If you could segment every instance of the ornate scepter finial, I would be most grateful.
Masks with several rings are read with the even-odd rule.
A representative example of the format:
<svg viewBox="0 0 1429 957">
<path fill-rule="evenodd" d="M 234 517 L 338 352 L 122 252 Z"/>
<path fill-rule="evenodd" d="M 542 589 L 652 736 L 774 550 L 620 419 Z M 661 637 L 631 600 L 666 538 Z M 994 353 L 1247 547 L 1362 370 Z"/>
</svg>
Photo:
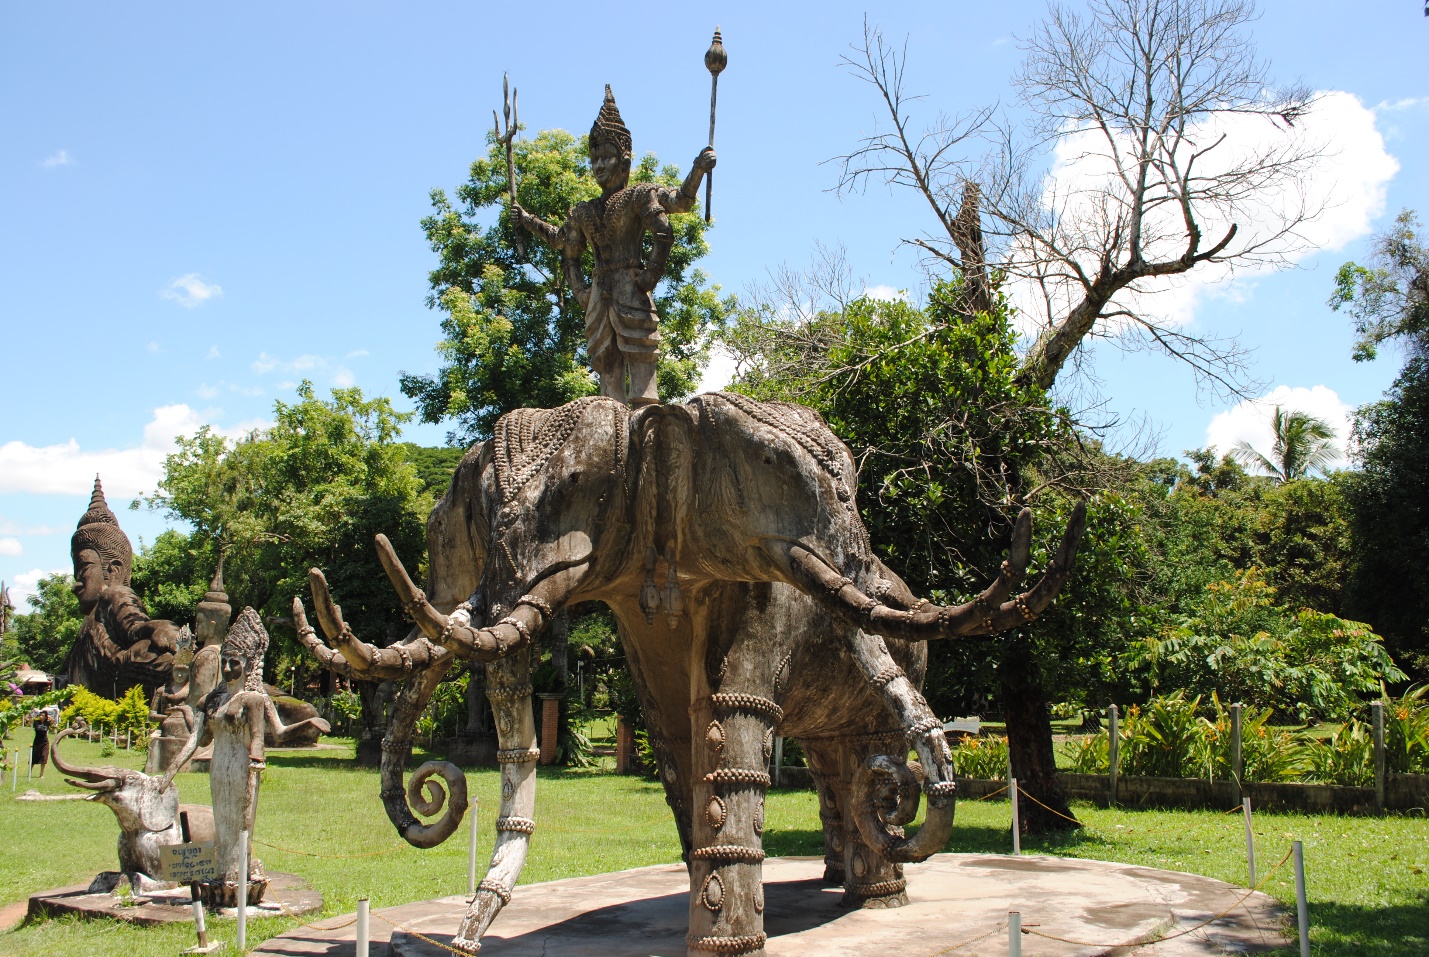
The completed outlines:
<svg viewBox="0 0 1429 957">
<path fill-rule="evenodd" d="M 712 77 L 709 142 L 709 147 L 713 148 L 714 142 L 718 75 L 727 67 L 728 58 L 723 44 L 720 30 L 717 25 L 711 45 L 705 54 L 704 62 Z M 706 223 L 711 222 L 712 170 L 706 174 L 706 190 L 705 217 Z"/>
</svg>

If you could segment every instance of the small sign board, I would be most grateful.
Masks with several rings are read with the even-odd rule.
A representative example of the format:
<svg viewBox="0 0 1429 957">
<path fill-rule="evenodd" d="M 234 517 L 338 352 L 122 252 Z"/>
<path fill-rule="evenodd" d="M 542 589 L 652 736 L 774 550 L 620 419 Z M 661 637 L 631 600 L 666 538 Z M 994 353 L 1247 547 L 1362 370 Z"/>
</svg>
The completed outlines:
<svg viewBox="0 0 1429 957">
<path fill-rule="evenodd" d="M 215 846 L 213 842 L 193 842 L 160 847 L 160 876 L 164 879 L 182 884 L 215 879 L 219 877 Z"/>
</svg>

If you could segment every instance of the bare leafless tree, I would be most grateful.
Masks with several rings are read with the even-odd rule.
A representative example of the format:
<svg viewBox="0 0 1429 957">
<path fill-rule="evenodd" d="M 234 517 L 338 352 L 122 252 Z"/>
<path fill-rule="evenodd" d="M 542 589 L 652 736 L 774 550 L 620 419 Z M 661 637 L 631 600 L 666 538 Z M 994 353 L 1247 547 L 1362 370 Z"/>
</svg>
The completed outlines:
<svg viewBox="0 0 1429 957">
<path fill-rule="evenodd" d="M 1014 79 L 1024 119 L 1018 124 L 992 108 L 937 118 L 916 133 L 910 107 L 917 100 L 904 89 L 906 49 L 896 49 L 870 24 L 846 64 L 879 92 L 885 125 L 842 158 L 839 190 L 862 190 L 872 181 L 913 188 L 928 202 L 936 228 L 905 241 L 967 277 L 970 295 L 986 295 L 989 268 L 1003 276 L 1025 320 L 1033 319 L 1038 330 L 1022 365 L 1025 381 L 1050 388 L 1087 337 L 1110 335 L 1129 348 L 1154 348 L 1190 365 L 1203 385 L 1241 395 L 1251 386 L 1245 352 L 1236 342 L 1191 334 L 1158 313 L 1156 296 L 1176 277 L 1215 266 L 1222 272 L 1279 265 L 1304 244 L 1298 229 L 1316 214 L 1302 185 L 1320 150 L 1297 123 L 1313 103 L 1307 89 L 1273 90 L 1247 33 L 1256 11 L 1250 0 L 1091 0 L 1084 13 L 1056 3 L 1023 44 L 1025 59 Z"/>
</svg>

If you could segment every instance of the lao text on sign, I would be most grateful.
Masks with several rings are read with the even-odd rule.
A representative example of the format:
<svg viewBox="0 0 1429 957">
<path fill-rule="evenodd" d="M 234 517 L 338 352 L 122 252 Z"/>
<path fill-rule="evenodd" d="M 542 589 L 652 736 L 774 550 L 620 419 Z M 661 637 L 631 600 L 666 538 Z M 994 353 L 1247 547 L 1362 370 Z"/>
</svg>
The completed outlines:
<svg viewBox="0 0 1429 957">
<path fill-rule="evenodd" d="M 214 842 L 197 842 L 165 846 L 161 848 L 160 864 L 161 876 L 166 880 L 182 883 L 217 879 L 219 875 Z"/>
</svg>

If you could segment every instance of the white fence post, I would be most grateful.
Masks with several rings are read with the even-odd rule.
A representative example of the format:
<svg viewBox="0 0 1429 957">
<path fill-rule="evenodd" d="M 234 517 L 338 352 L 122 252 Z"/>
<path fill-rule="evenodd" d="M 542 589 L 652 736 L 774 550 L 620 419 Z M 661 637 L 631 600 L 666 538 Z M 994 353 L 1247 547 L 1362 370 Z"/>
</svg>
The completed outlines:
<svg viewBox="0 0 1429 957">
<path fill-rule="evenodd" d="M 1013 855 L 1020 855 L 1020 831 L 1019 808 L 1017 778 L 1011 778 L 1009 782 L 1012 816 L 1012 822 L 1011 827 L 1012 833 Z"/>
<path fill-rule="evenodd" d="M 471 821 L 468 863 L 468 897 L 474 897 L 476 893 L 477 879 L 476 880 L 479 803 L 475 798 L 471 803 Z"/>
<path fill-rule="evenodd" d="M 1251 801 L 1248 797 L 1242 799 L 1242 805 L 1246 840 L 1249 881 L 1247 887 L 1254 889 L 1257 882 L 1254 839 L 1252 825 L 1252 812 Z"/>
<path fill-rule="evenodd" d="M 1110 806 L 1116 806 L 1118 798 L 1119 746 L 1119 712 L 1116 705 L 1112 704 L 1108 708 L 1109 756 L 1109 770 Z"/>
<path fill-rule="evenodd" d="M 1308 922 L 1308 905 L 1306 888 L 1302 842 L 1297 840 L 1293 844 L 1298 930 L 1301 957 L 1311 957 Z"/>
<path fill-rule="evenodd" d="M 1009 957 L 1022 957 L 1021 940 L 1022 935 L 1020 913 L 1011 910 L 1008 914 L 1008 951 Z"/>
<path fill-rule="evenodd" d="M 368 898 L 359 898 L 357 912 L 355 957 L 369 957 L 370 949 L 370 902 Z"/>
</svg>

